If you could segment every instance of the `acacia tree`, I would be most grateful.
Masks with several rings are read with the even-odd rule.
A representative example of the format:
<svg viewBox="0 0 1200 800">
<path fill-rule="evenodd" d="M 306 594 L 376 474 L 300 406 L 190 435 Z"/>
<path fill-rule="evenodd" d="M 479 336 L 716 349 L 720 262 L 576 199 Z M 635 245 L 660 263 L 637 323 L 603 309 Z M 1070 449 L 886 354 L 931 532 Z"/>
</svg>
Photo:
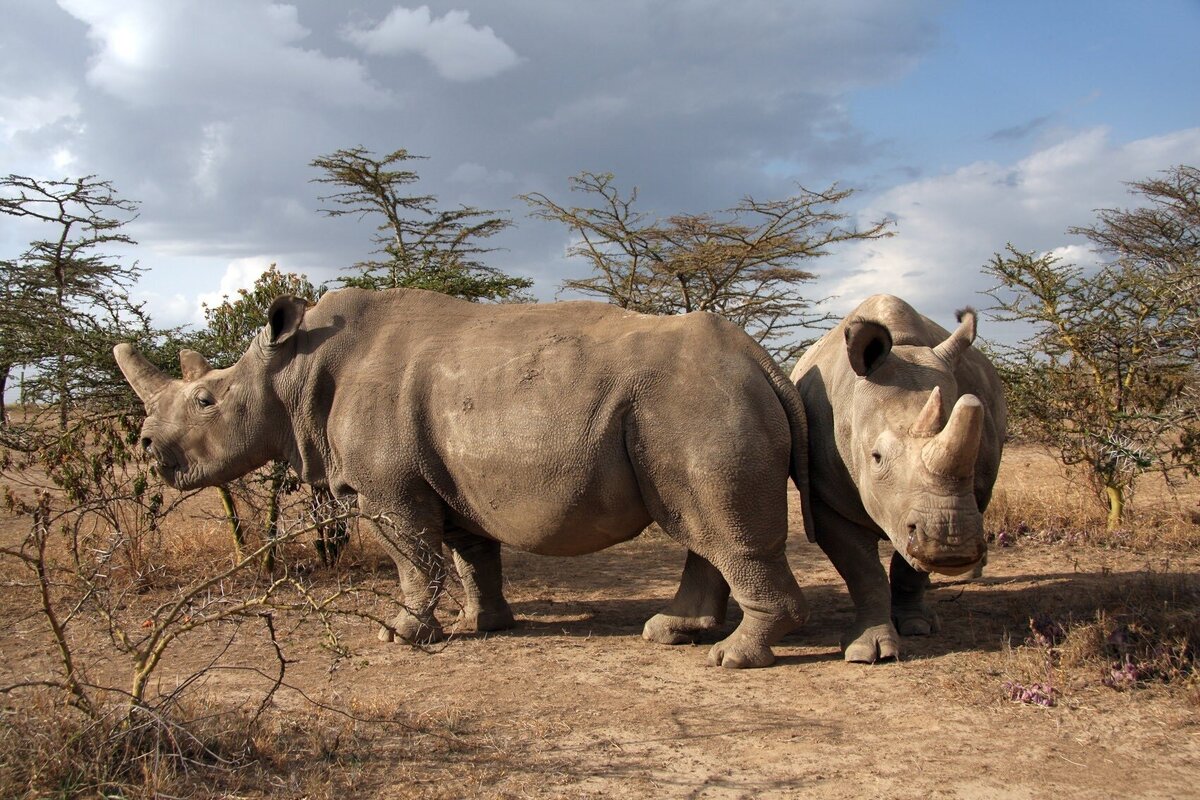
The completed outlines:
<svg viewBox="0 0 1200 800">
<path fill-rule="evenodd" d="M 471 300 L 519 300 L 532 281 L 508 275 L 481 262 L 480 257 L 495 250 L 482 242 L 513 225 L 494 211 L 465 206 L 452 209 L 438 209 L 436 195 L 406 194 L 406 188 L 420 180 L 417 172 L 397 166 L 421 158 L 401 149 L 379 158 L 361 146 L 318 157 L 309 164 L 324 173 L 312 181 L 334 186 L 343 190 L 320 198 L 331 205 L 320 211 L 331 218 L 346 215 L 383 217 L 374 239 L 380 259 L 361 262 L 352 267 L 358 274 L 340 280 L 344 285 L 370 289 L 407 287 L 433 290 Z"/>
<path fill-rule="evenodd" d="M 0 429 L 9 423 L 5 398 L 11 373 L 14 367 L 34 362 L 38 359 L 34 347 L 36 317 L 33 313 L 33 304 L 22 288 L 19 281 L 20 269 L 16 262 L 0 260 Z"/>
<path fill-rule="evenodd" d="M 45 225 L 49 235 L 34 241 L 17 259 L 0 263 L 0 279 L 4 284 L 0 321 L 7 343 L 0 347 L 0 371 L 5 377 L 14 366 L 30 366 L 32 376 L 24 388 L 33 402 L 57 411 L 59 430 L 66 430 L 70 409 L 86 401 L 114 402 L 126 394 L 109 354 L 115 339 L 144 337 L 150 328 L 140 306 L 131 301 L 128 291 L 141 272 L 137 264 L 126 264 L 103 252 L 106 247 L 135 244 L 122 228 L 133 219 L 137 204 L 119 197 L 111 183 L 93 176 L 64 180 L 45 180 L 12 174 L 0 179 L 0 213 Z"/>
<path fill-rule="evenodd" d="M 1108 513 L 1108 529 L 1119 527 L 1138 476 L 1154 468 L 1166 475 L 1195 474 L 1200 463 L 1200 411 L 1196 367 L 1200 299 L 1197 282 L 1200 247 L 1200 171 L 1183 165 L 1168 171 L 1164 177 L 1130 184 L 1131 192 L 1147 203 L 1134 209 L 1102 209 L 1095 225 L 1070 229 L 1090 240 L 1105 263 L 1090 272 L 1048 254 L 1024 253 L 1010 246 L 983 268 L 1000 282 L 988 292 L 996 304 L 991 308 L 996 319 L 1030 324 L 1035 332 L 1018 346 L 1002 353 L 1002 366 L 1008 376 L 1011 412 L 1026 435 L 1057 448 L 1065 464 L 1085 464 Z"/>
<path fill-rule="evenodd" d="M 780 361 L 791 361 L 809 342 L 790 342 L 791 335 L 801 327 L 817 327 L 833 318 L 802 294 L 800 287 L 816 277 L 801 265 L 827 254 L 830 246 L 843 242 L 891 236 L 887 220 L 861 230 L 843 225 L 847 215 L 835 208 L 853 192 L 832 187 L 820 193 L 800 188 L 797 194 L 780 200 L 758 200 L 747 196 L 734 208 L 712 213 L 675 215 L 659 220 L 636 210 L 637 188 L 623 197 L 611 174 L 582 173 L 570 179 L 571 190 L 589 196 L 590 206 L 563 206 L 540 192 L 521 196 L 535 217 L 565 223 L 579 238 L 567 252 L 590 263 L 592 275 L 563 282 L 564 288 L 604 298 L 622 307 L 645 313 L 666 314 L 711 310 L 746 329 Z"/>
</svg>

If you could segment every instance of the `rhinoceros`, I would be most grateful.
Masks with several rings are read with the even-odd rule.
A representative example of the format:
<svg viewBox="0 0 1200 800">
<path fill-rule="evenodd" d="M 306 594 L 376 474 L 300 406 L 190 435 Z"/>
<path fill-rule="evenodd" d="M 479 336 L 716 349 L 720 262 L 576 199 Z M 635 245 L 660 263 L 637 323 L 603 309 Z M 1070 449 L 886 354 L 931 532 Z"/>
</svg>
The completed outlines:
<svg viewBox="0 0 1200 800">
<path fill-rule="evenodd" d="M 182 379 L 171 379 L 125 343 L 114 348 L 119 367 L 147 409 L 141 440 L 167 483 L 182 490 L 222 484 L 272 459 L 286 459 L 304 482 L 357 497 L 364 515 L 389 520 L 376 528 L 398 567 L 404 609 L 380 633 L 381 638 L 429 643 L 444 636 L 434 612 L 443 541 L 449 547 L 464 585 L 463 629 L 499 630 L 515 622 L 502 591 L 500 543 L 535 553 L 565 556 L 588 553 L 631 539 L 653 521 L 688 549 L 680 585 L 669 607 L 646 622 L 642 635 L 652 641 L 677 644 L 722 624 L 730 591 L 744 612 L 740 626 L 710 649 L 708 663 L 732 668 L 766 666 L 773 661 L 771 645 L 805 621 L 807 606 L 785 558 L 788 476 L 807 495 L 807 447 L 803 406 L 794 386 L 760 346 L 733 324 L 707 313 L 655 318 L 592 302 L 484 306 L 421 290 L 366 291 L 350 288 L 328 293 L 312 308 L 296 297 L 280 296 L 269 306 L 268 322 L 236 365 L 214 370 L 192 350 L 181 353 Z"/>
<path fill-rule="evenodd" d="M 976 313 L 969 308 L 959 312 L 957 329 L 951 334 L 897 297 L 878 295 L 868 298 L 804 354 L 791 374 L 800 391 L 807 415 L 813 526 L 808 529 L 845 581 L 856 609 L 856 620 L 841 640 L 846 661 L 867 662 L 899 656 L 899 635 L 923 635 L 936 631 L 939 621 L 924 599 L 931 573 L 958 575 L 978 568 L 987 553 L 982 520 L 997 476 L 1006 429 L 1006 408 L 1001 381 L 987 357 L 971 346 L 976 334 Z M 894 547 L 889 580 L 879 559 L 878 542 L 886 536 Z"/>
</svg>

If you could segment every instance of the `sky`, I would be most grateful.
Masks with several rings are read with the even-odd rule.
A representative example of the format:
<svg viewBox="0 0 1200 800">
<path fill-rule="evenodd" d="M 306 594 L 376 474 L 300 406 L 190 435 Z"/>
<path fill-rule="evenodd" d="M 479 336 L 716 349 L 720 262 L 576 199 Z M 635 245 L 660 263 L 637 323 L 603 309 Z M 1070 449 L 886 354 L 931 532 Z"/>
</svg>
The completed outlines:
<svg viewBox="0 0 1200 800">
<path fill-rule="evenodd" d="M 842 208 L 863 226 L 882 217 L 895 221 L 893 238 L 845 246 L 808 265 L 820 278 L 806 291 L 840 315 L 876 291 L 897 294 L 945 326 L 962 305 L 987 306 L 982 265 L 1009 242 L 1086 266 L 1096 258 L 1068 228 L 1093 222 L 1095 209 L 1130 206 L 1127 184 L 1180 164 L 1200 165 L 1200 0 L 941 2 L 914 0 L 612 0 L 602 3 L 532 0 L 430 2 L 207 0 L 0 0 L 0 173 L 55 179 L 97 174 L 140 207 L 127 231 L 139 244 L 119 256 L 146 270 L 134 293 L 161 327 L 200 322 L 201 307 L 250 284 L 269 263 L 326 282 L 370 253 L 371 221 L 322 217 L 312 158 L 357 145 L 382 154 L 401 148 L 419 156 L 420 189 L 443 203 L 506 210 L 517 225 L 494 238 L 490 264 L 533 280 L 538 300 L 563 299 L 562 280 L 586 274 L 586 265 L 566 258 L 571 233 L 559 224 L 530 218 L 518 195 L 537 191 L 569 203 L 568 179 L 581 171 L 612 172 L 623 191 L 638 187 L 640 209 L 656 215 L 729 209 L 747 194 L 763 200 L 836 183 L 856 191 Z M 8 218 L 0 219 L 0 258 L 13 258 L 39 233 Z M 1006 337 L 985 319 L 980 334 L 1002 340 Z"/>
</svg>

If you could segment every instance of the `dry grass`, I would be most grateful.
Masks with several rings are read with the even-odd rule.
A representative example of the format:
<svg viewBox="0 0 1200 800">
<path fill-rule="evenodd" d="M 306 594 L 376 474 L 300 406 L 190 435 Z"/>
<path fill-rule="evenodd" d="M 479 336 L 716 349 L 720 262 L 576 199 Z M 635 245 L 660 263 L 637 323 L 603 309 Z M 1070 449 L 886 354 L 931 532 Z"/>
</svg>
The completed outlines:
<svg viewBox="0 0 1200 800">
<path fill-rule="evenodd" d="M 1090 596 L 1076 598 L 1075 608 L 1036 613 L 1020 639 L 1006 643 L 1003 653 L 1003 686 L 1010 699 L 1044 706 L 1070 701 L 1091 690 L 1131 691 L 1169 684 L 1189 698 L 1193 708 L 1200 708 L 1200 578 L 1164 569 L 1110 582 Z M 1107 531 L 1105 510 L 1092 494 L 1085 474 L 1059 465 L 1045 449 L 1017 446 L 1006 453 L 1006 463 L 984 521 L 993 547 L 1051 546 L 1115 548 L 1140 553 L 1166 554 L 1200 550 L 1200 529 L 1194 512 L 1196 487 L 1170 487 L 1157 476 L 1145 476 L 1122 529 Z"/>
<path fill-rule="evenodd" d="M 525 603 L 529 629 L 500 641 L 508 650 L 465 649 L 463 675 L 477 669 L 501 680 L 486 691 L 489 700 L 517 683 L 567 681 L 555 670 L 576 664 L 569 681 L 590 673 L 563 655 L 583 648 L 601 664 L 584 710 L 572 707 L 578 683 L 545 715 L 480 711 L 455 700 L 459 677 L 424 678 L 441 699 L 414 710 L 422 695 L 374 667 L 380 701 L 370 708 L 334 700 L 337 710 L 309 702 L 285 687 L 256 720 L 262 685 L 227 677 L 224 695 L 206 687 L 170 708 L 171 717 L 130 729 L 119 714 L 92 721 L 44 693 L 27 691 L 3 696 L 0 712 L 0 797 L 325 797 L 366 796 L 479 797 L 557 796 L 592 773 L 608 775 L 602 742 L 619 723 L 595 722 L 590 716 L 618 715 L 629 699 L 614 699 L 631 657 L 660 665 L 661 682 L 650 684 L 655 693 L 679 678 L 661 654 L 641 655 L 623 636 L 639 627 L 626 624 L 610 642 L 581 638 L 545 658 L 546 673 L 515 676 L 499 659 L 535 648 L 548 636 L 546 604 Z M 975 610 L 998 618 L 978 644 L 967 638 L 958 678 L 954 647 L 904 665 L 904 669 L 961 681 L 972 712 L 995 702 L 1001 683 L 1007 696 L 1026 702 L 1111 708 L 1114 702 L 1152 698 L 1200 711 L 1200 580 L 1165 568 L 1071 584 L 1080 588 L 1067 601 L 1042 602 L 1048 595 L 984 581 L 985 591 L 966 590 Z M 1005 458 L 1031 460 L 1031 469 L 1005 469 L 986 523 L 1000 543 L 1027 549 L 1031 564 L 1050 548 L 1062 554 L 1069 546 L 1119 548 L 1103 557 L 1129 564 L 1131 551 L 1167 554 L 1200 546 L 1200 529 L 1188 517 L 1188 497 L 1174 498 L 1148 483 L 1138 496 L 1128 532 L 1105 532 L 1103 512 L 1086 493 L 1086 483 L 1065 477 L 1044 455 L 1015 448 Z M 128 597 L 131 618 L 233 560 L 233 544 L 214 491 L 196 493 L 145 543 L 156 564 L 143 593 Z M 366 527 L 353 533 L 337 569 L 323 568 L 311 540 L 288 544 L 277 563 L 322 589 L 348 581 L 394 591 L 394 565 Z M 815 675 L 840 705 L 864 694 L 859 676 L 824 654 L 753 679 L 781 686 Z M 288 680 L 319 696 L 326 675 L 313 646 L 303 650 L 299 628 L 288 621 L 297 667 Z M 103 631 L 91 624 L 78 641 L 97 681 L 118 668 Z M 273 663 L 270 649 L 248 628 L 230 658 L 240 667 Z M 519 587 L 528 598 L 578 598 L 579 586 L 557 596 L 547 571 Z M 183 673 L 207 662 L 212 637 L 171 667 Z M 611 602 L 610 576 L 621 570 L 606 569 L 592 587 L 598 603 Z M 838 583 L 826 591 L 825 615 L 839 609 L 844 588 Z M 338 691 L 364 678 L 346 675 L 359 667 L 343 660 Z M 635 664 L 627 673 L 641 682 L 657 679 L 653 669 Z M 705 675 L 706 693 L 720 692 L 725 676 Z M 1044 574 L 1031 569 L 1011 579 L 1034 585 Z M 1004 629 L 1019 628 L 1004 648 L 995 651 Z M 250 584 L 263 578 L 250 570 L 236 580 Z M 836 633 L 815 648 L 836 651 Z M 656 754 L 647 769 L 660 776 L 663 765 Z M 752 691 L 724 710 L 758 699 Z M 794 743 L 784 742 L 779 752 L 796 752 Z M 582 732 L 564 746 L 573 725 Z M 1025 613 L 1041 612 L 1025 626 Z M 544 663 L 528 658 L 522 668 Z M 12 587 L 8 599 L 24 597 Z M 666 538 L 651 531 L 644 539 Z"/>
<path fill-rule="evenodd" d="M 1193 710 L 1200 711 L 1200 577 L 1189 573 L 1148 571 L 1132 577 L 1116 578 L 1087 597 L 1077 597 L 1074 604 L 1091 612 L 1078 616 L 1069 610 L 1039 613 L 1029 619 L 1027 633 L 1020 643 L 1008 642 L 1001 654 L 1004 690 L 1010 699 L 1045 706 L 1074 701 L 1093 691 L 1131 692 L 1163 686 L 1184 697 Z"/>
<path fill-rule="evenodd" d="M 985 517 L 985 526 L 994 538 L 994 546 L 1011 546 L 1024 540 L 1047 544 L 1085 544 L 1101 547 L 1116 547 L 1140 552 L 1152 550 L 1185 551 L 1200 549 L 1200 497 L 1194 481 L 1182 487 L 1170 486 L 1158 475 L 1150 474 L 1143 477 L 1127 509 L 1125 525 L 1111 532 L 1106 527 L 1106 511 L 1091 489 L 1086 475 L 1081 468 L 1065 468 L 1045 449 L 1028 446 L 1014 446 L 1005 451 L 1005 463 Z"/>
<path fill-rule="evenodd" d="M 518 796 L 536 785 L 532 778 L 513 768 L 514 741 L 452 713 L 414 718 L 394 707 L 336 711 L 317 707 L 277 709 L 257 719 L 247 708 L 178 709 L 178 718 L 129 727 L 121 722 L 120 712 L 96 721 L 70 711 L 43 693 L 26 697 L 19 708 L 0 708 L 0 795 L 7 798 L 88 797 L 155 798 L 198 798 L 251 797 L 328 799 L 371 795 L 381 786 L 407 786 L 427 798 Z"/>
</svg>

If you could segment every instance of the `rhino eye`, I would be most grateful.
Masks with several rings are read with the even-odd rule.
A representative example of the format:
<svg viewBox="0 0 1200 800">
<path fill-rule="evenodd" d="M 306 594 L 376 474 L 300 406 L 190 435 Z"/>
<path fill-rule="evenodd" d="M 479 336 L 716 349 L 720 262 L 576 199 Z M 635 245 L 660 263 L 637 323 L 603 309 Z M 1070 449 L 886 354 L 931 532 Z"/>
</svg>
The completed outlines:
<svg viewBox="0 0 1200 800">
<path fill-rule="evenodd" d="M 196 396 L 196 403 L 202 408 L 208 408 L 214 405 L 215 403 L 214 399 L 206 394 L 200 394 Z"/>
<path fill-rule="evenodd" d="M 880 464 L 882 460 L 882 454 L 878 451 L 872 451 L 871 455 L 872 461 L 876 464 Z"/>
</svg>

